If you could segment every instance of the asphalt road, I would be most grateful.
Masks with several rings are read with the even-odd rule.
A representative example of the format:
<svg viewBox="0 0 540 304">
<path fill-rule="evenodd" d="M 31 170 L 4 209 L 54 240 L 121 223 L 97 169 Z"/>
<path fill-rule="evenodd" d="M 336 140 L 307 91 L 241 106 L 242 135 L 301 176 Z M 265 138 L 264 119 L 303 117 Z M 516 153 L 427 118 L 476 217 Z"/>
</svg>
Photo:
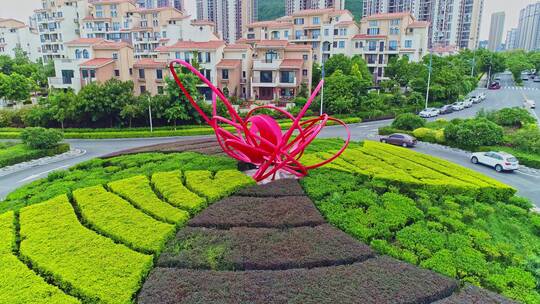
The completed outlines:
<svg viewBox="0 0 540 304">
<path fill-rule="evenodd" d="M 86 154 L 80 157 L 42 166 L 27 169 L 0 178 L 0 199 L 4 197 L 10 192 L 19 187 L 34 180 L 45 177 L 50 172 L 68 168 L 83 161 L 121 150 L 160 143 L 206 137 L 183 137 L 140 139 L 88 140 L 68 140 L 72 147 L 87 150 Z M 474 165 L 469 162 L 469 154 L 464 151 L 452 149 L 443 146 L 421 143 L 414 150 L 439 157 L 485 174 L 518 189 L 519 195 L 529 198 L 540 209 L 540 174 L 532 172 L 496 173 L 493 169 L 481 166 Z M 495 91 L 477 89 L 486 93 L 487 99 L 484 103 L 475 105 L 471 108 L 439 117 L 447 119 L 474 117 L 479 109 L 493 110 L 522 105 L 524 97 L 540 102 L 540 83 L 525 83 L 523 88 L 514 87 L 510 74 L 499 75 L 503 89 Z M 353 140 L 378 140 L 378 128 L 390 124 L 392 120 L 380 121 L 349 125 Z M 345 137 L 345 133 L 342 127 L 328 127 L 323 130 L 321 137 L 326 138 Z M 534 114 L 540 115 L 538 108 Z"/>
</svg>

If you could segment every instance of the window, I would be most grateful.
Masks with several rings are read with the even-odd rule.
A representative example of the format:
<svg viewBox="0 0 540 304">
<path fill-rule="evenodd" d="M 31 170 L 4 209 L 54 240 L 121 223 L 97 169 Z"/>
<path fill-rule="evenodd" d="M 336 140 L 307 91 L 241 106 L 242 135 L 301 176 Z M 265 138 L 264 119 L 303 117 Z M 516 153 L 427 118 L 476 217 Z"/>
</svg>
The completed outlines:
<svg viewBox="0 0 540 304">
<path fill-rule="evenodd" d="M 119 31 L 120 29 L 120 22 L 113 22 L 113 30 L 115 31 Z"/>
<path fill-rule="evenodd" d="M 95 70 L 90 70 L 90 78 L 95 78 Z"/>
<path fill-rule="evenodd" d="M 164 93 L 164 89 L 163 86 L 158 86 L 157 88 L 158 94 L 163 94 Z"/>
<path fill-rule="evenodd" d="M 278 31 L 273 31 L 272 34 L 272 39 L 277 40 L 281 39 L 280 38 L 280 32 Z"/>
<path fill-rule="evenodd" d="M 82 53 L 83 57 L 83 58 L 87 59 L 89 58 L 89 54 L 88 50 L 85 49 L 85 51 L 84 49 Z"/>
<path fill-rule="evenodd" d="M 369 21 L 369 26 L 378 26 L 378 22 L 376 20 L 373 20 Z"/>
<path fill-rule="evenodd" d="M 82 75 L 83 79 L 87 79 L 89 75 L 88 72 L 88 70 L 84 70 L 83 68 L 82 73 Z"/>
<path fill-rule="evenodd" d="M 302 71 L 302 75 L 304 76 L 308 76 L 308 70 L 307 69 L 303 69 Z"/>
<path fill-rule="evenodd" d="M 146 92 L 146 86 L 140 86 L 140 90 L 141 94 Z"/>
<path fill-rule="evenodd" d="M 324 29 L 324 34 L 325 36 L 329 36 L 329 29 Z"/>
<path fill-rule="evenodd" d="M 320 42 L 316 41 L 312 42 L 312 48 L 315 49 L 319 49 L 320 45 Z"/>
<path fill-rule="evenodd" d="M 306 54 L 303 55 L 303 60 L 306 61 L 309 59 L 309 56 Z"/>
<path fill-rule="evenodd" d="M 304 23 L 304 19 L 302 18 L 295 18 L 294 20 L 294 24 L 297 25 L 303 25 Z"/>
<path fill-rule="evenodd" d="M 120 71 L 117 69 L 115 69 L 114 72 L 115 76 L 118 77 L 120 76 Z"/>
<path fill-rule="evenodd" d="M 75 51 L 75 58 L 77 59 L 81 59 L 82 55 L 82 54 L 81 50 L 77 49 Z"/>
<path fill-rule="evenodd" d="M 290 31 L 286 30 L 284 32 L 284 37 L 287 38 L 289 37 L 289 32 Z"/>
<path fill-rule="evenodd" d="M 334 29 L 334 34 L 336 37 L 339 33 L 339 29 Z"/>
<path fill-rule="evenodd" d="M 175 57 L 176 59 L 180 59 L 181 57 L 181 53 L 179 52 L 175 52 Z"/>
<path fill-rule="evenodd" d="M 159 80 L 163 79 L 163 71 L 161 69 L 157 69 L 156 72 L 156 78 Z"/>
<path fill-rule="evenodd" d="M 278 54 L 274 51 L 268 51 L 265 55 L 266 63 L 272 63 L 274 59 L 275 60 L 278 59 Z"/>
<path fill-rule="evenodd" d="M 369 51 L 375 51 L 377 47 L 377 41 L 373 40 L 370 40 L 368 43 L 368 47 Z"/>
<path fill-rule="evenodd" d="M 361 41 L 357 42 L 355 42 L 355 48 L 359 49 L 363 48 L 363 42 Z"/>
<path fill-rule="evenodd" d="M 140 79 L 144 79 L 145 77 L 145 70 L 143 69 L 139 69 L 139 77 Z"/>
<path fill-rule="evenodd" d="M 112 53 L 112 58 L 114 59 L 118 59 L 118 53 L 114 52 L 116 53 Z"/>
<path fill-rule="evenodd" d="M 229 78 L 229 70 L 227 69 L 223 69 L 222 72 L 222 79 L 224 80 L 228 80 Z"/>
<path fill-rule="evenodd" d="M 339 41 L 339 48 L 341 48 L 341 49 L 345 48 L 345 41 Z"/>
<path fill-rule="evenodd" d="M 390 34 L 393 35 L 399 35 L 400 31 L 399 28 L 395 27 L 391 28 L 390 29 Z"/>
<path fill-rule="evenodd" d="M 295 39 L 301 39 L 302 35 L 303 35 L 303 31 L 301 30 L 296 30 L 295 35 Z"/>
<path fill-rule="evenodd" d="M 260 79 L 261 83 L 271 83 L 273 82 L 273 78 L 272 71 L 261 71 L 260 74 Z"/>
<path fill-rule="evenodd" d="M 320 17 L 313 17 L 312 19 L 312 23 L 315 25 L 319 25 L 320 23 Z"/>
<path fill-rule="evenodd" d="M 343 28 L 339 30 L 340 36 L 346 36 L 347 34 L 347 29 L 345 28 Z"/>
<path fill-rule="evenodd" d="M 401 20 L 399 19 L 395 19 L 391 20 L 390 24 L 396 26 L 394 25 L 399 25 Z"/>
<path fill-rule="evenodd" d="M 405 48 L 412 48 L 412 40 L 405 40 L 405 44 L 404 42 Z"/>
<path fill-rule="evenodd" d="M 389 41 L 389 50 L 392 51 L 396 51 L 398 47 L 398 42 L 396 40 L 393 40 Z"/>
<path fill-rule="evenodd" d="M 367 33 L 369 35 L 378 35 L 380 31 L 379 28 L 368 28 Z"/>
</svg>

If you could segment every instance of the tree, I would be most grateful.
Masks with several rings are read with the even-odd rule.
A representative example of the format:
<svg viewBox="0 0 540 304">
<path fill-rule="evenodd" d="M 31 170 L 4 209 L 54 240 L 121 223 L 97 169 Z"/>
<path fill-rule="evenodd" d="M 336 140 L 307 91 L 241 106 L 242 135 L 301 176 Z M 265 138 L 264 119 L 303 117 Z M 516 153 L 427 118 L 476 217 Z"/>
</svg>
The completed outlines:
<svg viewBox="0 0 540 304">
<path fill-rule="evenodd" d="M 51 92 L 47 99 L 47 109 L 51 114 L 54 120 L 60 123 L 62 129 L 64 129 L 64 124 L 65 120 L 73 118 L 74 114 L 74 108 L 77 101 L 77 97 L 75 93 L 71 90 L 66 91 L 60 90 L 56 90 Z"/>
<path fill-rule="evenodd" d="M 321 72 L 322 74 L 321 66 L 316 62 L 313 63 L 312 74 L 312 87 L 314 88 L 318 85 L 321 80 L 322 76 Z"/>
<path fill-rule="evenodd" d="M 349 75 L 351 71 L 352 63 L 351 58 L 348 57 L 342 54 L 338 54 L 331 57 L 325 62 L 324 67 L 325 71 L 325 75 L 330 75 L 334 74 L 337 70 L 341 70 L 345 75 Z"/>
<path fill-rule="evenodd" d="M 12 73 L 11 75 L 7 75 L 0 73 L 0 97 L 12 101 L 20 101 L 27 100 L 30 96 L 30 92 L 32 92 L 36 87 L 35 83 L 31 79 L 24 76 L 16 73 Z"/>
<path fill-rule="evenodd" d="M 132 120 L 143 112 L 143 110 L 140 106 L 136 104 L 131 103 L 129 104 L 125 104 L 122 109 L 120 113 L 120 116 L 124 119 L 128 119 L 130 129 L 132 126 Z"/>
<path fill-rule="evenodd" d="M 202 122 L 202 118 L 200 116 L 190 103 L 188 99 L 181 90 L 172 78 L 166 78 L 167 86 L 166 92 L 167 100 L 167 105 L 163 115 L 169 122 L 173 122 L 176 130 L 176 127 L 178 120 L 189 121 L 194 121 L 198 123 Z M 204 103 L 204 99 L 202 95 L 198 90 L 197 86 L 201 81 L 193 74 L 184 72 L 180 69 L 177 69 L 178 77 L 194 100 L 201 104 Z"/>
<path fill-rule="evenodd" d="M 325 102 L 326 109 L 329 114 L 341 114 L 352 113 L 358 109 L 360 94 L 362 91 L 361 87 L 364 86 L 358 78 L 346 75 L 340 70 L 338 70 L 329 77 L 327 79 L 325 90 L 326 97 Z"/>
<path fill-rule="evenodd" d="M 507 57 L 506 62 L 508 68 L 512 74 L 515 82 L 520 83 L 522 82 L 521 75 L 522 71 L 533 69 L 534 65 L 529 61 L 529 59 L 523 51 L 515 51 L 507 53 Z"/>
</svg>

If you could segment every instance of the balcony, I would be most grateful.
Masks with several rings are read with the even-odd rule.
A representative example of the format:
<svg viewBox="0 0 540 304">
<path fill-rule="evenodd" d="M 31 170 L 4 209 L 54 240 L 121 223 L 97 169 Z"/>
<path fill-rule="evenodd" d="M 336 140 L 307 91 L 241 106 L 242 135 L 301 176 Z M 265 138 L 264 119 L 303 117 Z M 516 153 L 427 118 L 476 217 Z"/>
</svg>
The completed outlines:
<svg viewBox="0 0 540 304">
<path fill-rule="evenodd" d="M 49 87 L 59 88 L 64 89 L 71 88 L 77 92 L 81 89 L 81 79 L 79 78 L 75 78 L 53 77 L 49 77 L 48 79 Z"/>
<path fill-rule="evenodd" d="M 253 76 L 251 79 L 252 86 L 255 87 L 277 87 L 278 85 L 278 76 L 276 76 L 271 80 L 273 81 L 269 81 L 265 79 L 261 79 L 261 77 L 259 76 Z"/>
<path fill-rule="evenodd" d="M 286 79 L 280 78 L 279 85 L 280 87 L 291 88 L 296 87 L 297 85 L 297 78 L 295 77 L 294 77 Z"/>
<path fill-rule="evenodd" d="M 279 59 L 275 59 L 271 61 L 263 60 L 254 60 L 253 65 L 253 70 L 278 70 L 283 60 Z"/>
</svg>

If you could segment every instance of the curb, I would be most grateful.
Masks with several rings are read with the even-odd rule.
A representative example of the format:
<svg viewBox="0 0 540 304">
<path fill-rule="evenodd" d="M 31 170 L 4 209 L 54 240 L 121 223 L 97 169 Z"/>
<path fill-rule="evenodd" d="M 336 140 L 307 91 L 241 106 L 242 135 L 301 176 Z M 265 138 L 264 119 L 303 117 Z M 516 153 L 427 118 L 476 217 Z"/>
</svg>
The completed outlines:
<svg viewBox="0 0 540 304">
<path fill-rule="evenodd" d="M 69 151 L 58 155 L 36 159 L 32 160 L 1 168 L 0 169 L 0 177 L 6 176 L 11 174 L 35 167 L 54 163 L 65 160 L 71 159 L 85 155 L 87 152 L 86 150 L 78 149 L 72 149 Z"/>
</svg>

